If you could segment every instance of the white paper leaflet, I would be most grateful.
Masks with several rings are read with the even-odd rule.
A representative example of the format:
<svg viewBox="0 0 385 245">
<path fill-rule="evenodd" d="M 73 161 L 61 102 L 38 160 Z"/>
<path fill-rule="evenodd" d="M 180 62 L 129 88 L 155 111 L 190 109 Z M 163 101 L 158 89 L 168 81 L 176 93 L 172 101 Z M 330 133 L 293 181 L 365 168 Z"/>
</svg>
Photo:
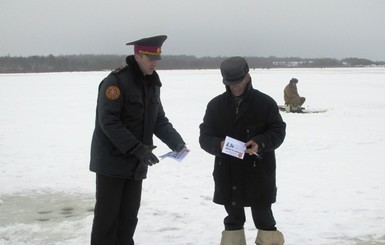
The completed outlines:
<svg viewBox="0 0 385 245">
<path fill-rule="evenodd" d="M 245 153 L 246 147 L 244 142 L 237 140 L 228 136 L 226 136 L 224 144 L 222 151 L 224 153 L 235 157 L 241 159 L 243 159 Z"/>
<path fill-rule="evenodd" d="M 177 152 L 172 151 L 172 152 L 167 153 L 159 157 L 161 160 L 165 158 L 170 158 L 175 160 L 179 162 L 182 162 L 183 160 L 187 155 L 190 151 L 188 148 L 183 148 L 181 151 Z"/>
</svg>

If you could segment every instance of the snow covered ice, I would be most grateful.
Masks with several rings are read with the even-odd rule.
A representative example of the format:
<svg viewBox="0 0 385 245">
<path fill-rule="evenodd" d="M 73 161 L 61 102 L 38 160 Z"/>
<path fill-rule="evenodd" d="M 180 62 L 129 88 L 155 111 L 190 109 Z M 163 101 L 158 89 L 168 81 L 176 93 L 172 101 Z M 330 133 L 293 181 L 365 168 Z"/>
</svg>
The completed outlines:
<svg viewBox="0 0 385 245">
<path fill-rule="evenodd" d="M 313 109 L 327 109 L 327 113 L 311 114 L 294 114 L 281 112 L 284 120 L 287 124 L 287 136 L 282 146 L 276 151 L 278 196 L 277 201 L 273 206 L 278 227 L 284 233 L 287 245 L 311 244 L 318 245 L 385 245 L 385 185 L 383 152 L 385 148 L 385 67 L 374 68 L 288 69 L 251 70 L 254 87 L 272 96 L 279 104 L 283 104 L 283 88 L 293 76 L 298 78 L 299 94 L 307 98 L 304 106 Z M 88 244 L 92 225 L 95 185 L 95 174 L 88 171 L 90 142 L 94 126 L 96 98 L 98 85 L 108 71 L 29 74 L 0 74 L 0 244 Z M 219 244 L 225 213 L 223 207 L 212 203 L 213 187 L 212 173 L 213 167 L 213 157 L 200 149 L 198 141 L 199 129 L 208 101 L 224 91 L 219 70 L 171 70 L 159 72 L 163 84 L 161 96 L 167 116 L 184 138 L 192 152 L 180 163 L 171 159 L 164 159 L 158 164 L 149 168 L 148 179 L 144 180 L 142 203 L 135 238 L 138 245 L 156 244 L 167 245 L 210 245 Z M 245 228 L 248 244 L 253 244 L 256 234 L 248 208 Z M 170 150 L 155 138 L 155 143 L 158 147 L 154 152 L 160 156 Z"/>
</svg>

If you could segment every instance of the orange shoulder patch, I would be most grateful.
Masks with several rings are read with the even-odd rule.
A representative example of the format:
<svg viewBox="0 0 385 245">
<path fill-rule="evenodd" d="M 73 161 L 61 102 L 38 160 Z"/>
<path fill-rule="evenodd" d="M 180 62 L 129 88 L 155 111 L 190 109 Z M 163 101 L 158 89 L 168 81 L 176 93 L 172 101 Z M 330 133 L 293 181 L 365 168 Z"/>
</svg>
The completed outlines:
<svg viewBox="0 0 385 245">
<path fill-rule="evenodd" d="M 110 100 L 114 100 L 118 99 L 121 93 L 119 87 L 115 86 L 116 85 L 112 85 L 108 87 L 107 88 L 105 92 L 105 96 Z"/>
</svg>

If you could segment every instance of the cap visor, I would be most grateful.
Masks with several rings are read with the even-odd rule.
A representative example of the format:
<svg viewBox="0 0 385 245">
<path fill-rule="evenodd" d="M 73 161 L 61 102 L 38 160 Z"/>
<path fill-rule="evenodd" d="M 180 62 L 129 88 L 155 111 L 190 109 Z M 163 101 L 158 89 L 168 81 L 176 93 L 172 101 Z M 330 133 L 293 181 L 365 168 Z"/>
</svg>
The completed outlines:
<svg viewBox="0 0 385 245">
<path fill-rule="evenodd" d="M 149 58 L 155 60 L 161 60 L 161 56 L 159 55 L 148 55 L 144 54 Z"/>
<path fill-rule="evenodd" d="M 231 81 L 223 79 L 223 83 L 226 85 L 235 85 L 241 83 L 243 80 L 243 78 L 239 80 Z"/>
</svg>

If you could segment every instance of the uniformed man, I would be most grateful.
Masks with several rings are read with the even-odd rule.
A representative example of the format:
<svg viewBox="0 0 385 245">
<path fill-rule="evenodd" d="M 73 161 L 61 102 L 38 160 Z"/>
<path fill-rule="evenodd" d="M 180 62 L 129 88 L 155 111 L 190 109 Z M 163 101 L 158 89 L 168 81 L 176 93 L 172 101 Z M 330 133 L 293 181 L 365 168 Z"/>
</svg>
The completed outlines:
<svg viewBox="0 0 385 245">
<path fill-rule="evenodd" d="M 162 35 L 142 39 L 126 44 L 134 46 L 134 54 L 126 58 L 127 65 L 113 71 L 100 83 L 98 92 L 95 127 L 92 140 L 90 170 L 96 173 L 96 200 L 91 238 L 91 245 L 101 244 L 106 245 L 118 244 L 123 245 L 134 245 L 133 237 L 138 220 L 137 216 L 140 205 L 142 188 L 142 180 L 146 178 L 148 167 L 159 162 L 158 158 L 153 153 L 153 134 L 174 151 L 181 151 L 185 146 L 185 142 L 169 121 L 165 114 L 160 98 L 161 81 L 155 69 L 158 61 L 161 57 L 161 47 L 167 36 Z"/>
<path fill-rule="evenodd" d="M 298 79 L 294 78 L 292 78 L 289 82 L 284 89 L 284 94 L 285 108 L 287 112 L 299 112 L 299 113 L 303 112 L 301 107 L 304 103 L 306 99 L 305 97 L 301 97 L 298 93 L 297 87 Z"/>
<path fill-rule="evenodd" d="M 230 57 L 222 62 L 220 68 L 226 91 L 212 99 L 208 104 L 203 122 L 200 126 L 200 135 L 199 139 L 200 145 L 205 151 L 215 156 L 213 174 L 215 185 L 214 202 L 224 206 L 227 214 L 224 220 L 224 229 L 220 245 L 246 245 L 244 229 L 245 217 L 245 207 L 250 207 L 255 226 L 258 230 L 256 238 L 256 245 L 282 245 L 284 241 L 283 235 L 277 229 L 271 206 L 276 201 L 276 166 L 275 151 L 282 143 L 285 137 L 286 124 L 283 122 L 276 103 L 271 97 L 253 88 L 248 65 L 244 57 Z M 245 142 L 246 151 L 243 159 L 222 153 L 226 136 Z"/>
</svg>

